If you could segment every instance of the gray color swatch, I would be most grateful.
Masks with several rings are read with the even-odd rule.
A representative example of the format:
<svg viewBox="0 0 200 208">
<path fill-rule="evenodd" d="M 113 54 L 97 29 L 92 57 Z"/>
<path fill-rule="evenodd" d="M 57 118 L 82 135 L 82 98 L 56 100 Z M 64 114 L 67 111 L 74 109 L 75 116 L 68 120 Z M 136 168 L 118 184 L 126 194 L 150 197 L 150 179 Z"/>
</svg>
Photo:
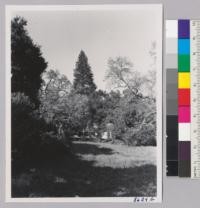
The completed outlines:
<svg viewBox="0 0 200 208">
<path fill-rule="evenodd" d="M 169 54 L 177 54 L 177 46 L 178 46 L 177 42 L 177 38 L 167 38 L 166 41 L 166 53 Z"/>
<path fill-rule="evenodd" d="M 168 99 L 167 102 L 167 115 L 177 115 L 177 110 L 178 112 L 177 107 L 177 100 L 175 99 Z"/>
<path fill-rule="evenodd" d="M 177 88 L 178 89 L 177 83 L 167 83 L 167 92 L 166 90 L 167 95 L 167 99 L 173 99 L 177 100 L 178 98 L 178 94 L 177 96 L 178 92 Z"/>
<path fill-rule="evenodd" d="M 164 57 L 166 58 L 165 61 L 165 66 L 167 69 L 172 68 L 177 68 L 177 60 L 178 62 L 177 58 L 177 54 L 168 54 Z"/>
<path fill-rule="evenodd" d="M 169 84 L 174 83 L 172 84 L 177 83 L 178 83 L 178 76 L 177 69 L 175 68 L 167 68 L 166 71 L 166 80 L 167 84 Z"/>
</svg>

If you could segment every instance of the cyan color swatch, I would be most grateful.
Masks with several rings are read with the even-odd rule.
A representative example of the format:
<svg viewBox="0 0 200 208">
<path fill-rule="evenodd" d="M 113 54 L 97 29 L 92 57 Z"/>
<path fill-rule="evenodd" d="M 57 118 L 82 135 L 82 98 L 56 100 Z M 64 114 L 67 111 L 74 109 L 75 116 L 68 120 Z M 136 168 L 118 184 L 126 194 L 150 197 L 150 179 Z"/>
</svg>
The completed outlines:
<svg viewBox="0 0 200 208">
<path fill-rule="evenodd" d="M 178 39 L 178 53 L 179 55 L 184 54 L 190 54 L 190 39 Z"/>
</svg>

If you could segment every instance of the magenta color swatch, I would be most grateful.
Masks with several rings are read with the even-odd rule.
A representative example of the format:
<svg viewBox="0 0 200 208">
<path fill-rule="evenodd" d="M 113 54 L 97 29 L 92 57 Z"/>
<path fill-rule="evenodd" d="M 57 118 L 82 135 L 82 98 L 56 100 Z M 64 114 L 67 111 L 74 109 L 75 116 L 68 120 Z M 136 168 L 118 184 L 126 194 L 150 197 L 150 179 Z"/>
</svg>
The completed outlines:
<svg viewBox="0 0 200 208">
<path fill-rule="evenodd" d="M 178 122 L 181 123 L 189 123 L 190 121 L 190 106 L 179 106 L 178 109 Z"/>
</svg>

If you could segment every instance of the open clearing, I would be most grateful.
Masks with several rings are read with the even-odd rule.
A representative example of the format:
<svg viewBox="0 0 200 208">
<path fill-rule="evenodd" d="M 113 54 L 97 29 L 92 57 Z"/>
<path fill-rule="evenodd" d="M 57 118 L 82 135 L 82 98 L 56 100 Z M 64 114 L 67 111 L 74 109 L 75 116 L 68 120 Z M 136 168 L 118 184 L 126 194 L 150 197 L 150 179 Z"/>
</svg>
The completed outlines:
<svg viewBox="0 0 200 208">
<path fill-rule="evenodd" d="M 123 145 L 114 144 L 106 143 L 84 142 L 74 142 L 75 151 L 79 153 L 78 154 L 83 160 L 92 161 L 93 161 L 95 166 L 100 167 L 124 168 L 137 167 L 139 167 L 143 165 L 156 165 L 156 147 L 149 146 L 138 147 L 134 147 Z M 98 150 L 95 149 L 98 148 Z"/>
<path fill-rule="evenodd" d="M 17 197 L 91 197 L 140 196 L 156 196 L 156 147 L 134 147 L 122 145 L 106 143 L 84 142 L 73 142 L 73 146 L 72 146 L 76 156 L 66 156 L 56 161 L 50 161 L 40 165 L 41 166 L 28 166 L 21 171 L 13 174 L 12 185 L 12 196 Z"/>
</svg>

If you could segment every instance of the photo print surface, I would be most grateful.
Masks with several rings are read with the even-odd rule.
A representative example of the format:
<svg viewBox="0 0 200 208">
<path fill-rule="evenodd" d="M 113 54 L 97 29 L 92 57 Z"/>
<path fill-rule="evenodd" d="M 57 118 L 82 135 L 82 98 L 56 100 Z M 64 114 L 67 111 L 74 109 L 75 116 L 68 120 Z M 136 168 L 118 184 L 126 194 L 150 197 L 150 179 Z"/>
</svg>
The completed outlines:
<svg viewBox="0 0 200 208">
<path fill-rule="evenodd" d="M 32 6 L 6 6 L 6 55 L 7 87 L 6 96 L 7 107 L 6 168 L 6 195 L 7 201 L 16 202 L 91 202 L 160 202 L 162 197 L 162 72 L 162 5 L 138 5 L 92 5 Z"/>
</svg>

